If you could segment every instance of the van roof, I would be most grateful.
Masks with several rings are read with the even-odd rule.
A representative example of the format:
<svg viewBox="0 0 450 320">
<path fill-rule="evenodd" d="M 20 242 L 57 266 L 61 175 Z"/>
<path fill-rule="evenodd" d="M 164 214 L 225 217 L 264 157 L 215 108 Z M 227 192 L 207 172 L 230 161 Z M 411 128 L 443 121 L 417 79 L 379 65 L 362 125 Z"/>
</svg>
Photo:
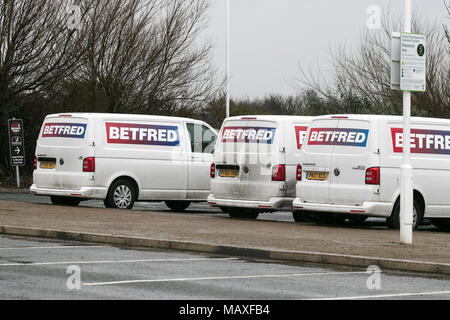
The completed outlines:
<svg viewBox="0 0 450 320">
<path fill-rule="evenodd" d="M 314 118 L 315 117 L 309 116 L 303 116 L 281 115 L 241 115 L 239 116 L 234 116 L 226 118 L 224 121 L 233 120 L 262 120 L 279 121 L 300 120 L 308 120 L 308 121 Z"/>
<path fill-rule="evenodd" d="M 46 116 L 46 120 L 48 118 L 70 117 L 72 116 L 88 118 L 104 118 L 122 120 L 135 120 L 138 118 L 142 119 L 155 120 L 163 120 L 169 118 L 173 120 L 186 121 L 192 121 L 201 123 L 205 123 L 200 120 L 182 117 L 164 116 L 156 115 L 134 114 L 107 113 L 81 113 L 75 112 L 73 113 L 70 112 L 66 113 L 50 114 Z"/>
<path fill-rule="evenodd" d="M 348 118 L 348 119 L 377 121 L 382 120 L 403 121 L 403 116 L 393 115 L 380 115 L 358 114 L 334 114 L 332 115 L 328 115 L 318 116 L 314 119 L 328 119 L 333 118 L 340 119 L 344 119 Z M 434 123 L 442 123 L 444 122 L 450 124 L 450 119 L 439 118 L 423 117 L 411 117 L 411 121 L 421 122 Z"/>
</svg>

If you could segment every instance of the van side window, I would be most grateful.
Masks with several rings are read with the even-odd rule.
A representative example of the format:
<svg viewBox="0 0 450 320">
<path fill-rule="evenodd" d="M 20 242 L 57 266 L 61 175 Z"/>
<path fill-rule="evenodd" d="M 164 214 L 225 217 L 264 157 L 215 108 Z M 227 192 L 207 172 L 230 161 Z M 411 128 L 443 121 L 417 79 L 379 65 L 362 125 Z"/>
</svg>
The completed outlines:
<svg viewBox="0 0 450 320">
<path fill-rule="evenodd" d="M 191 151 L 198 153 L 214 153 L 214 147 L 216 139 L 216 134 L 207 127 L 203 125 L 199 124 L 187 123 L 187 128 L 190 136 L 191 146 Z"/>
</svg>

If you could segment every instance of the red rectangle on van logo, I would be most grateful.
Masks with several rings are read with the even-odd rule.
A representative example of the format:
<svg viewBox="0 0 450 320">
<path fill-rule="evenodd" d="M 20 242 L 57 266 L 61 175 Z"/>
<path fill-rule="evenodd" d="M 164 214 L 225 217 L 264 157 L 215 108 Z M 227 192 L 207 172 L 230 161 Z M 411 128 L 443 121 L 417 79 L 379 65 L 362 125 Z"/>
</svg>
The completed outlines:
<svg viewBox="0 0 450 320">
<path fill-rule="evenodd" d="M 178 128 L 177 126 L 159 125 L 133 124 L 129 123 L 106 123 L 106 128 L 107 142 L 114 144 L 142 144 L 151 145 L 174 146 L 178 146 L 180 142 L 179 137 Z"/>
<path fill-rule="evenodd" d="M 411 153 L 434 154 L 450 154 L 450 131 L 437 130 L 419 129 L 411 129 Z M 403 153 L 403 128 L 391 128 L 391 133 L 393 149 L 393 153 Z"/>
<path fill-rule="evenodd" d="M 305 140 L 308 127 L 306 126 L 295 126 L 295 132 L 297 145 L 297 149 L 301 149 L 301 147 Z"/>
</svg>

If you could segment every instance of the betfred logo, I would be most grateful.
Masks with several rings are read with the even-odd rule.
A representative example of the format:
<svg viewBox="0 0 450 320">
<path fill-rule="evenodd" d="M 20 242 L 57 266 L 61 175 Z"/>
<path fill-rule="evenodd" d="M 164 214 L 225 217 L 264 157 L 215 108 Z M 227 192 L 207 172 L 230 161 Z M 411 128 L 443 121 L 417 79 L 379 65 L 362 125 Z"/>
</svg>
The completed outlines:
<svg viewBox="0 0 450 320">
<path fill-rule="evenodd" d="M 339 145 L 346 146 L 365 147 L 367 144 L 369 129 L 338 128 L 311 128 L 308 140 L 308 145 Z"/>
<path fill-rule="evenodd" d="M 411 153 L 434 154 L 450 154 L 450 131 L 433 130 L 421 129 L 411 129 Z M 403 128 L 391 128 L 391 132 L 393 145 L 393 153 L 403 153 Z"/>
<path fill-rule="evenodd" d="M 297 145 L 297 149 L 301 149 L 301 147 L 305 140 L 308 127 L 306 126 L 295 126 L 295 132 Z"/>
<path fill-rule="evenodd" d="M 257 143 L 272 144 L 275 134 L 276 128 L 260 127 L 224 127 L 222 135 L 222 143 L 231 142 L 238 143 L 236 142 L 253 143 Z"/>
<path fill-rule="evenodd" d="M 114 144 L 141 144 L 150 145 L 173 146 L 178 146 L 180 142 L 179 139 L 178 128 L 177 126 L 155 125 L 135 124 L 125 123 L 106 123 L 106 128 L 107 142 Z"/>
<path fill-rule="evenodd" d="M 54 137 L 75 138 L 84 138 L 87 124 L 67 123 L 46 123 L 43 128 L 42 137 Z"/>
</svg>

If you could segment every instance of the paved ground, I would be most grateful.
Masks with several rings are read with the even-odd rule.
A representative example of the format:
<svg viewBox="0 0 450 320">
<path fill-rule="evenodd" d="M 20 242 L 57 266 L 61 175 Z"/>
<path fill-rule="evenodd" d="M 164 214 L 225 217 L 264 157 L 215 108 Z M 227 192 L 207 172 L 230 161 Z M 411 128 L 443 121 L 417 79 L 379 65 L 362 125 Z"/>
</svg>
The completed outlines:
<svg viewBox="0 0 450 320">
<path fill-rule="evenodd" d="M 312 224 L 295 223 L 291 221 L 272 221 L 231 219 L 220 214 L 181 214 L 168 211 L 161 212 L 147 211 L 134 211 L 88 207 L 69 207 L 41 204 L 0 200 L 0 225 L 51 230 L 59 230 L 86 233 L 107 234 L 121 236 L 187 241 L 212 245 L 260 248 L 272 250 L 287 250 L 329 253 L 422 261 L 450 264 L 450 234 L 431 230 L 418 231 L 414 233 L 414 244 L 410 246 L 399 244 L 399 230 L 389 230 L 384 227 L 360 226 L 323 226 Z"/>
<path fill-rule="evenodd" d="M 10 237 L 0 236 L 0 299 L 181 299 L 185 300 L 194 299 L 352 299 L 450 299 L 450 277 L 424 277 L 418 274 L 383 272 L 378 274 L 368 273 L 366 269 L 332 268 L 310 265 L 289 265 L 259 260 L 248 260 L 225 256 L 212 256 L 170 251 L 158 251 L 138 248 L 126 249 L 84 243 L 42 240 L 20 237 Z M 74 289 L 77 283 L 75 270 L 80 270 L 80 289 Z M 67 286 L 68 279 L 71 286 Z"/>
<path fill-rule="evenodd" d="M 228 218 L 228 214 L 224 214 L 220 209 L 210 206 L 205 202 L 200 203 L 193 203 L 183 212 L 179 212 L 177 213 L 192 215 L 202 215 Z M 51 204 L 49 196 L 37 196 L 27 193 L 28 194 L 18 193 L 9 193 L 0 191 L 0 200 L 5 200 L 22 202 L 46 204 Z M 133 208 L 134 211 L 170 212 L 173 212 L 162 202 L 137 202 Z M 271 213 L 263 213 L 258 216 L 257 220 L 278 221 L 287 221 L 294 222 L 292 215 L 292 212 L 282 211 Z M 386 229 L 385 219 L 379 218 L 370 218 L 361 225 L 370 228 L 382 228 Z M 103 202 L 99 200 L 91 200 L 80 202 L 80 207 L 87 207 L 104 208 Z M 432 230 L 436 228 L 428 224 L 420 227 L 421 230 Z"/>
</svg>

